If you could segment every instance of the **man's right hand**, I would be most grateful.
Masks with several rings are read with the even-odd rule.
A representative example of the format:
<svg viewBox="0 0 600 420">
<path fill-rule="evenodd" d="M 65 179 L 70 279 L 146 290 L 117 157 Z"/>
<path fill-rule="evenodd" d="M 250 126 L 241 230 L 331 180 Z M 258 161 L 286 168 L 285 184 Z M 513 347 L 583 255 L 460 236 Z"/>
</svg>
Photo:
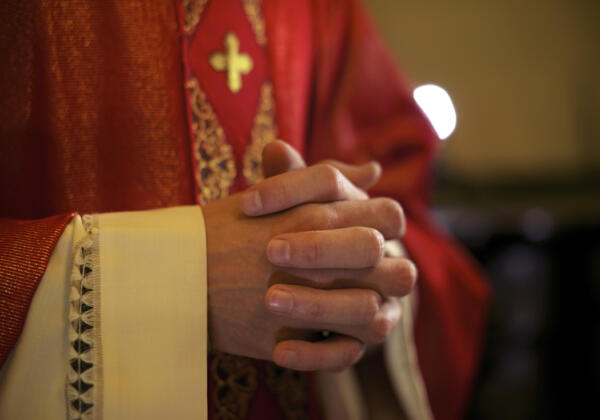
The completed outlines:
<svg viewBox="0 0 600 420">
<path fill-rule="evenodd" d="M 270 196 L 289 200 L 291 194 L 303 198 L 303 202 L 311 202 L 278 213 L 249 218 L 240 211 L 240 193 L 204 206 L 207 233 L 208 263 L 208 293 L 211 339 L 215 348 L 229 353 L 270 360 L 277 341 L 302 334 L 307 340 L 290 341 L 289 351 L 278 353 L 278 364 L 302 370 L 340 370 L 360 359 L 364 345 L 383 341 L 400 316 L 398 306 L 382 300 L 381 296 L 403 296 L 411 291 L 414 281 L 414 266 L 406 259 L 383 261 L 383 238 L 398 238 L 405 227 L 401 207 L 391 199 L 370 199 L 331 165 L 315 165 L 266 180 L 268 188 L 280 189 L 279 193 Z M 277 288 L 278 296 L 270 295 L 271 312 L 263 305 L 268 287 L 277 281 L 279 271 L 269 261 L 285 267 L 299 279 L 298 284 L 288 284 Z M 311 334 L 323 330 L 335 331 L 341 335 L 317 343 L 309 341 Z M 254 206 L 259 212 L 270 213 L 256 197 L 246 194 L 243 207 Z M 271 241 L 276 236 L 284 242 Z M 280 306 L 274 311 L 273 304 Z M 277 316 L 277 312 L 288 316 Z"/>
</svg>

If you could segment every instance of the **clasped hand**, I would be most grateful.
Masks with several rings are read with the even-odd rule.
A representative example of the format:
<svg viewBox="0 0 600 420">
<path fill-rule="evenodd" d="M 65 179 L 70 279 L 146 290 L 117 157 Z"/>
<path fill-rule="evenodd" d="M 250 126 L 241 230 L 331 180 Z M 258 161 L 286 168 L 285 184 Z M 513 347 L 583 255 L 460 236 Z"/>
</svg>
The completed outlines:
<svg viewBox="0 0 600 420">
<path fill-rule="evenodd" d="M 416 279 L 416 269 L 408 259 L 384 257 L 384 239 L 400 239 L 405 229 L 405 220 L 401 206 L 394 200 L 383 198 L 370 199 L 364 191 L 378 179 L 380 170 L 377 165 L 369 164 L 359 167 L 333 162 L 306 167 L 300 157 L 284 143 L 276 142 L 267 147 L 263 156 L 266 175 L 273 175 L 246 191 L 208 204 L 204 209 L 207 235 L 209 328 L 213 347 L 224 352 L 273 361 L 282 366 L 298 370 L 341 370 L 361 359 L 365 345 L 383 342 L 400 320 L 400 309 L 395 298 L 409 294 Z M 324 330 L 333 332 L 329 338 L 315 341 L 316 334 Z"/>
</svg>

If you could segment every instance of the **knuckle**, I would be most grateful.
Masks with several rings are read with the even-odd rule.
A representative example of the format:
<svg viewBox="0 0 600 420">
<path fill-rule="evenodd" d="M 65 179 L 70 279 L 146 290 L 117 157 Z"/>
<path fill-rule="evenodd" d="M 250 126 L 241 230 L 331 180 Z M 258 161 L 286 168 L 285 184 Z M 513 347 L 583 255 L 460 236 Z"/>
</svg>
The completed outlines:
<svg viewBox="0 0 600 420">
<path fill-rule="evenodd" d="M 397 237 L 401 237 L 403 233 L 405 222 L 405 217 L 403 209 L 401 205 L 395 200 L 388 198 L 382 198 L 380 202 L 382 214 L 384 215 L 384 217 L 390 228 L 391 236 Z"/>
<path fill-rule="evenodd" d="M 336 357 L 332 361 L 331 359 L 327 370 L 334 372 L 340 372 L 348 368 L 356 363 L 360 360 L 364 353 L 364 344 L 358 341 L 351 343 L 345 343 L 342 350 L 337 353 Z"/>
<path fill-rule="evenodd" d="M 335 165 L 335 161 L 332 159 L 327 159 L 320 161 L 319 164 L 324 165 L 336 166 Z"/>
<path fill-rule="evenodd" d="M 381 317 L 372 323 L 370 336 L 372 344 L 379 344 L 384 342 L 387 338 L 391 332 L 395 325 L 392 319 L 385 317 Z"/>
<path fill-rule="evenodd" d="M 320 165 L 321 174 L 320 174 L 326 186 L 328 191 L 332 196 L 336 198 L 341 196 L 343 191 L 344 182 L 344 178 L 342 174 L 338 169 L 333 166 L 329 164 Z"/>
<path fill-rule="evenodd" d="M 342 370 L 347 368 L 353 365 L 358 362 L 362 355 L 363 351 L 362 345 L 359 344 L 361 343 L 357 343 L 351 346 L 344 352 L 339 369 Z"/>
<path fill-rule="evenodd" d="M 351 353 L 351 365 L 357 363 L 362 357 L 364 353 L 364 346 L 361 342 L 357 342 L 352 352 Z"/>
<path fill-rule="evenodd" d="M 397 282 L 397 296 L 403 296 L 410 293 L 414 289 L 417 279 L 417 269 L 413 262 L 407 259 L 398 259 L 398 260 L 392 273 L 393 278 L 401 280 Z"/>
<path fill-rule="evenodd" d="M 408 282 L 408 286 L 409 292 L 413 289 L 417 281 L 418 275 L 418 271 L 416 265 L 411 261 L 407 259 L 405 259 L 404 268 L 406 277 Z"/>
<path fill-rule="evenodd" d="M 374 320 L 379 310 L 380 304 L 380 299 L 377 293 L 372 291 L 368 291 L 365 300 L 361 317 L 365 325 L 371 324 Z"/>
<path fill-rule="evenodd" d="M 318 229 L 327 230 L 335 228 L 338 224 L 339 214 L 332 206 L 327 206 L 323 205 L 319 206 L 319 210 L 316 214 L 317 227 Z"/>
<path fill-rule="evenodd" d="M 366 254 L 370 262 L 376 263 L 383 257 L 384 251 L 384 238 L 378 230 L 371 228 L 362 228 L 365 236 L 365 242 L 364 240 Z"/>
</svg>

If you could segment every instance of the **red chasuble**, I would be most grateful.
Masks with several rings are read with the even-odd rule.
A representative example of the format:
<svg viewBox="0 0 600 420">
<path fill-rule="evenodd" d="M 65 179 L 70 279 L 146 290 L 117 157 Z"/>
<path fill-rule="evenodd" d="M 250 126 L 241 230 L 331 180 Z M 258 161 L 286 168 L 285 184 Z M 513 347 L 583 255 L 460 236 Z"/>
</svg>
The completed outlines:
<svg viewBox="0 0 600 420">
<path fill-rule="evenodd" d="M 279 136 L 301 151 L 311 164 L 327 157 L 358 164 L 374 158 L 383 164 L 383 178 L 373 190 L 374 194 L 394 197 L 404 205 L 409 222 L 405 245 L 419 268 L 419 307 L 416 322 L 416 338 L 419 360 L 435 418 L 456 420 L 463 414 L 479 358 L 488 291 L 477 270 L 459 248 L 438 231 L 427 215 L 430 165 L 436 142 L 432 130 L 412 99 L 409 88 L 373 30 L 356 0 L 158 0 L 103 2 L 89 0 L 58 2 L 8 0 L 0 3 L 0 86 L 0 363 L 4 363 L 22 329 L 30 302 L 57 240 L 73 212 L 86 213 L 144 209 L 209 202 L 260 180 L 260 151 L 267 142 Z M 251 418 L 287 418 L 302 409 L 315 419 L 319 413 L 306 376 L 275 368 L 272 364 L 216 354 L 210 361 L 210 416 L 224 409 L 218 395 L 240 404 L 226 409 Z"/>
</svg>

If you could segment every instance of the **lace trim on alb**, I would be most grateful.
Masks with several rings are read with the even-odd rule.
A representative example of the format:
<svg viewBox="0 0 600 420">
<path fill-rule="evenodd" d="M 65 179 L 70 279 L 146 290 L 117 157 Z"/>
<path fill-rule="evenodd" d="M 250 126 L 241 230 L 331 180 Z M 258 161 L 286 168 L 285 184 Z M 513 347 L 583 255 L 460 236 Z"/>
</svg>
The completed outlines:
<svg viewBox="0 0 600 420">
<path fill-rule="evenodd" d="M 71 287 L 69 299 L 69 356 L 67 389 L 68 419 L 101 419 L 101 363 L 99 319 L 99 252 L 97 216 L 86 216 L 82 220 L 87 235 L 74 246 L 73 266 L 71 276 Z"/>
</svg>

